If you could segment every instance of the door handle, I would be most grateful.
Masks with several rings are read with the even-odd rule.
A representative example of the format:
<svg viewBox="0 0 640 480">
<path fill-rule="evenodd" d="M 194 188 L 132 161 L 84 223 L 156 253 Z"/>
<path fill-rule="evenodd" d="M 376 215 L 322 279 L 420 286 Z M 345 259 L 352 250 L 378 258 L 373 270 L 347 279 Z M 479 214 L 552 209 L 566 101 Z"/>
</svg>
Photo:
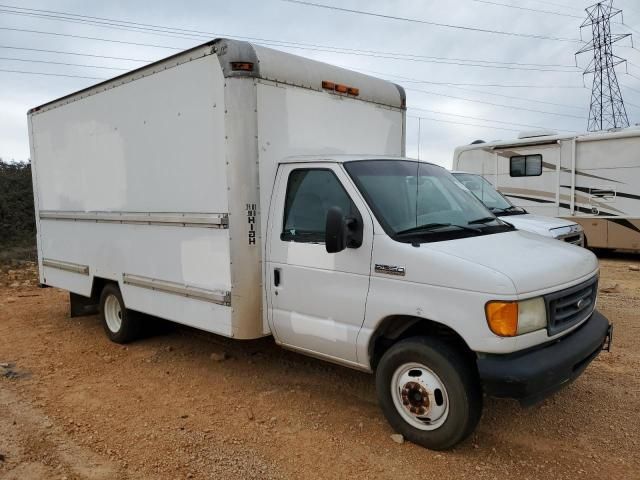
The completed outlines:
<svg viewBox="0 0 640 480">
<path fill-rule="evenodd" d="M 281 276 L 281 272 L 279 268 L 275 268 L 274 271 L 274 286 L 280 286 Z"/>
</svg>

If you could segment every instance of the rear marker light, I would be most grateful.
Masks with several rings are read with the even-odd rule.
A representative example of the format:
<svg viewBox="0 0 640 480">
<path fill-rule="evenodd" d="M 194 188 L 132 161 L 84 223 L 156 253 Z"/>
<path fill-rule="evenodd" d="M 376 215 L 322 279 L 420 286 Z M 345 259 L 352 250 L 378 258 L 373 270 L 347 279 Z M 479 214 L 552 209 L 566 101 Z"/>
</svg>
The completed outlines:
<svg viewBox="0 0 640 480">
<path fill-rule="evenodd" d="M 348 87 L 347 92 L 349 95 L 358 96 L 359 94 L 359 89 L 357 88 L 352 87 Z"/>
<path fill-rule="evenodd" d="M 249 62 L 231 62 L 231 67 L 232 71 L 253 71 L 253 63 Z"/>
<path fill-rule="evenodd" d="M 328 81 L 322 81 L 322 88 L 325 89 L 334 90 L 336 86 L 336 84 L 332 82 Z"/>
<path fill-rule="evenodd" d="M 348 91 L 348 87 L 345 85 L 340 84 L 336 84 L 335 87 L 335 91 L 339 93 L 347 93 Z"/>
</svg>

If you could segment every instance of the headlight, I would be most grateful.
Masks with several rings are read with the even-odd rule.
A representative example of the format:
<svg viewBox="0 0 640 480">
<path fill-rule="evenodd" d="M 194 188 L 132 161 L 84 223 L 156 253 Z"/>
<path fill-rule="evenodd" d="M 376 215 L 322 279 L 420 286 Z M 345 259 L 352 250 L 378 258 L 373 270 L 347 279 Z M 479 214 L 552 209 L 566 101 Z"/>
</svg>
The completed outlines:
<svg viewBox="0 0 640 480">
<path fill-rule="evenodd" d="M 550 229 L 551 234 L 554 238 L 559 239 L 584 232 L 582 226 L 578 224 L 574 224 L 567 226 Z"/>
<path fill-rule="evenodd" d="M 485 307 L 487 322 L 491 331 L 497 335 L 505 337 L 512 337 L 544 328 L 547 326 L 546 306 L 543 297 L 538 297 L 532 299 L 516 302 L 492 301 L 487 303 Z"/>
</svg>

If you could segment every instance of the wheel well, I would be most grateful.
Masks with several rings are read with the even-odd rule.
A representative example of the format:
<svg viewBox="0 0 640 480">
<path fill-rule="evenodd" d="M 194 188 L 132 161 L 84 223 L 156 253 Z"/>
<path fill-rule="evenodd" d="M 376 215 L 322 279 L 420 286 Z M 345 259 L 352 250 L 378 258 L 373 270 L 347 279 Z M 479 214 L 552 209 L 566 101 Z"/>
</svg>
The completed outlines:
<svg viewBox="0 0 640 480">
<path fill-rule="evenodd" d="M 91 296 L 92 301 L 96 304 L 99 304 L 101 294 L 103 289 L 107 284 L 111 283 L 118 284 L 115 281 L 100 277 L 94 277 L 92 285 Z"/>
<path fill-rule="evenodd" d="M 460 335 L 448 326 L 423 318 L 401 315 L 396 315 L 385 318 L 379 325 L 371 339 L 369 345 L 369 356 L 371 363 L 371 367 L 375 370 L 383 354 L 394 344 L 403 339 L 416 336 L 438 337 L 465 354 L 475 365 L 475 354 Z"/>
<path fill-rule="evenodd" d="M 70 292 L 70 315 L 72 318 L 81 316 L 97 314 L 99 310 L 100 297 L 104 286 L 110 283 L 118 284 L 117 282 L 99 277 L 94 277 L 92 283 L 91 295 L 88 297 Z"/>
</svg>

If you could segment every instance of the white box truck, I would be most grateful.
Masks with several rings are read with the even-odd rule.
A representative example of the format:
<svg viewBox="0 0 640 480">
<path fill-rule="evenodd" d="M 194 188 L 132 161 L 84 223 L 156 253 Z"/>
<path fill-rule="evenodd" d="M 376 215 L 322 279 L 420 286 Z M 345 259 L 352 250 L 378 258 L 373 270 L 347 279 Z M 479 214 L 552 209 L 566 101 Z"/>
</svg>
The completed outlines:
<svg viewBox="0 0 640 480">
<path fill-rule="evenodd" d="M 433 449 L 450 448 L 472 432 L 481 415 L 483 392 L 535 402 L 576 378 L 609 340 L 610 324 L 596 309 L 598 260 L 587 250 L 521 231 L 499 220 L 442 167 L 404 158 L 405 98 L 403 90 L 390 82 L 243 42 L 219 39 L 36 108 L 28 112 L 36 210 L 40 283 L 70 290 L 72 316 L 99 311 L 107 334 L 114 342 L 130 342 L 140 330 L 138 311 L 240 340 L 272 335 L 278 345 L 363 371 L 375 372 L 379 402 L 392 427 L 412 441 Z"/>
</svg>

